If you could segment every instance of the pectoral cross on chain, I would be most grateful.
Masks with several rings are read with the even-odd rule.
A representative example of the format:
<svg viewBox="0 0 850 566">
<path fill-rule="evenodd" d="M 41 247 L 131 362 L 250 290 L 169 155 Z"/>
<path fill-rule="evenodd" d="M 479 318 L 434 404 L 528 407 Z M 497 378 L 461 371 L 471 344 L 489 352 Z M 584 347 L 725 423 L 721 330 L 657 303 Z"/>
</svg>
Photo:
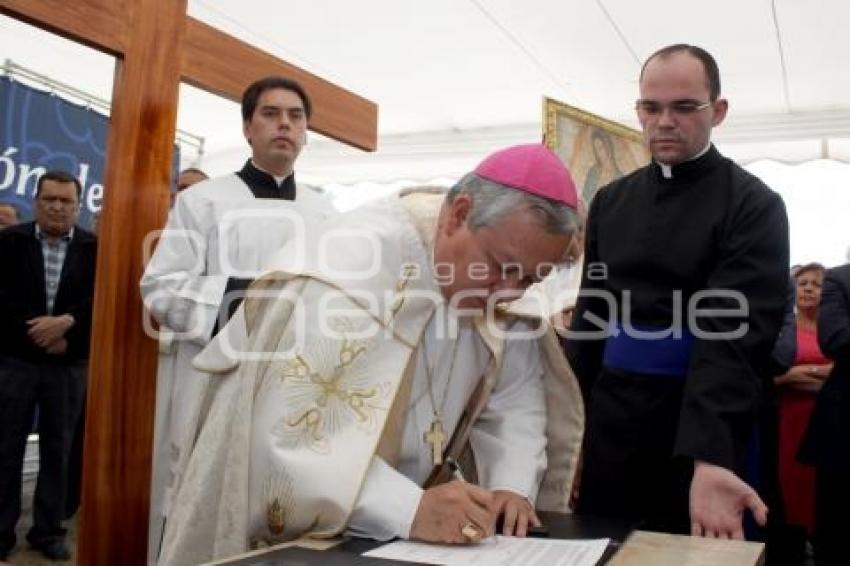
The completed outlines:
<svg viewBox="0 0 850 566">
<path fill-rule="evenodd" d="M 424 442 L 431 444 L 433 464 L 436 466 L 442 464 L 443 460 L 443 447 L 446 436 L 440 420 L 435 418 L 431 423 L 429 431 L 424 433 Z"/>
</svg>

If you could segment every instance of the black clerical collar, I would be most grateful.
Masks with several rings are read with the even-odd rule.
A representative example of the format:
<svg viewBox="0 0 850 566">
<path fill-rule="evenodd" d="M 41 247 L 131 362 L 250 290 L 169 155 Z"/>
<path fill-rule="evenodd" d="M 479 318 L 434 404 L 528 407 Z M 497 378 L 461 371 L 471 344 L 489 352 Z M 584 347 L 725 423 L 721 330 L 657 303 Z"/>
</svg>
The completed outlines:
<svg viewBox="0 0 850 566">
<path fill-rule="evenodd" d="M 295 200 L 296 194 L 296 188 L 294 172 L 284 179 L 279 186 L 273 176 L 257 168 L 249 159 L 241 170 L 235 174 L 250 188 L 255 198 L 283 199 L 284 200 Z"/>
<path fill-rule="evenodd" d="M 723 157 L 712 143 L 708 150 L 703 154 L 695 159 L 689 160 L 673 166 L 669 166 L 669 176 L 665 176 L 662 170 L 662 166 L 655 161 L 652 162 L 651 167 L 656 179 L 669 183 L 689 182 L 700 178 L 709 170 L 713 168 L 722 161 Z"/>
</svg>

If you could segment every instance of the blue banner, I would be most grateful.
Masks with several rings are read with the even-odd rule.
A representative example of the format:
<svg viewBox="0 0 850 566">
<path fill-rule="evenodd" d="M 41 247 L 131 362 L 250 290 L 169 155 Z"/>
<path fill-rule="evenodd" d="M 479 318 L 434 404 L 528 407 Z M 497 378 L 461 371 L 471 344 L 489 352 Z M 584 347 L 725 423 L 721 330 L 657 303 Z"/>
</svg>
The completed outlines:
<svg viewBox="0 0 850 566">
<path fill-rule="evenodd" d="M 83 189 L 78 224 L 92 230 L 94 221 L 100 211 L 103 199 L 103 179 L 109 118 L 87 107 L 69 102 L 54 94 L 38 90 L 7 77 L 0 77 L 0 203 L 9 203 L 17 208 L 21 223 L 33 219 L 34 194 L 38 178 L 48 169 L 61 169 L 77 177 Z M 175 147 L 174 169 L 179 162 L 179 148 Z"/>
</svg>

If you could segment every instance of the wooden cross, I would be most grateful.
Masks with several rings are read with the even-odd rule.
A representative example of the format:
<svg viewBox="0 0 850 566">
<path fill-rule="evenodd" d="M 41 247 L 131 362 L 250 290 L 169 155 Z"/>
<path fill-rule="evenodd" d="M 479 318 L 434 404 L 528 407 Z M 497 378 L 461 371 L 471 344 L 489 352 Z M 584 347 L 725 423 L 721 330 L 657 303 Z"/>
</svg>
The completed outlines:
<svg viewBox="0 0 850 566">
<path fill-rule="evenodd" d="M 424 442 L 431 444 L 433 464 L 436 466 L 442 464 L 443 460 L 443 448 L 446 437 L 445 432 L 439 419 L 435 418 L 431 423 L 429 430 L 424 433 Z"/>
<path fill-rule="evenodd" d="M 138 285 L 143 266 L 145 237 L 163 226 L 169 205 L 171 168 L 180 80 L 238 102 L 248 84 L 266 75 L 286 75 L 298 81 L 309 92 L 314 108 L 310 129 L 362 149 L 375 150 L 377 134 L 377 105 L 185 15 L 187 0 L 0 0 L 0 12 L 117 57 L 106 157 L 104 206 L 99 222 L 99 242 L 89 377 L 83 489 L 77 558 L 78 564 L 146 564 L 157 359 L 157 343 L 143 332 L 143 312 Z"/>
</svg>

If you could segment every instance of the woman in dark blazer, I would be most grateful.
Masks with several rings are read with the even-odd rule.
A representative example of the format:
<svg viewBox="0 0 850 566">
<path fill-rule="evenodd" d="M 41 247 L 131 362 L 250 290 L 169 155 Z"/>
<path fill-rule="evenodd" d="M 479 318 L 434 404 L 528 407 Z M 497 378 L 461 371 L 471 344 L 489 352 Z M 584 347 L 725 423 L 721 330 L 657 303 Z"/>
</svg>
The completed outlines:
<svg viewBox="0 0 850 566">
<path fill-rule="evenodd" d="M 846 565 L 850 551 L 847 540 L 850 508 L 850 263 L 828 271 L 823 284 L 821 304 L 818 319 L 818 340 L 822 352 L 835 361 L 834 368 L 818 395 L 807 432 L 800 453 L 800 460 L 816 466 L 815 553 L 818 566 Z"/>
</svg>

